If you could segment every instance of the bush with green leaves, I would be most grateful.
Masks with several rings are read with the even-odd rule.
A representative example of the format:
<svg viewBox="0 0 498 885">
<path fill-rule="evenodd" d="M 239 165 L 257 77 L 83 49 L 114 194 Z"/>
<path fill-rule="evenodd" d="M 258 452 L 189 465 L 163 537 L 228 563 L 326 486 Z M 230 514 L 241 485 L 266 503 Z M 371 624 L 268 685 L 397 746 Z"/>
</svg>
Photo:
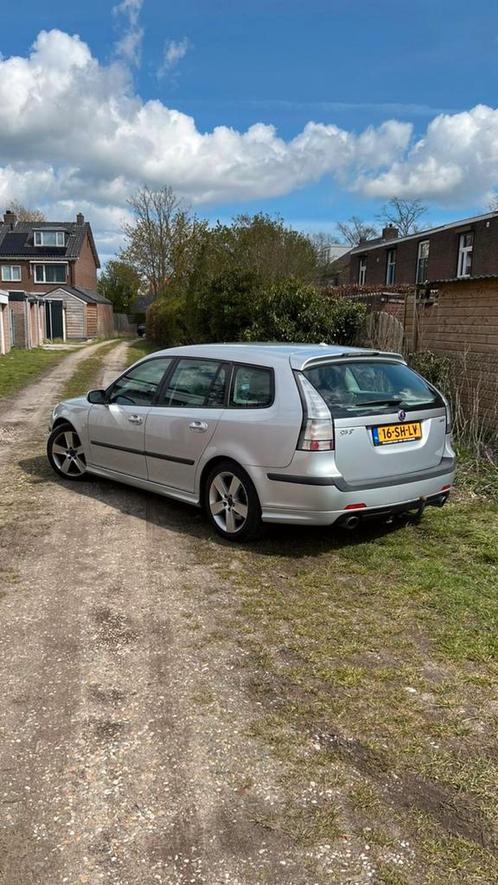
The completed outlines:
<svg viewBox="0 0 498 885">
<path fill-rule="evenodd" d="M 339 298 L 333 299 L 320 293 L 314 286 L 293 278 L 282 280 L 263 286 L 257 274 L 246 270 L 230 270 L 213 279 L 202 294 L 175 298 L 161 297 L 148 309 L 147 334 L 155 344 L 164 346 L 192 342 L 271 341 L 316 343 L 321 341 L 350 345 L 354 343 L 364 318 L 365 306 L 359 302 Z"/>
<path fill-rule="evenodd" d="M 254 318 L 255 304 L 259 295 L 260 279 L 255 272 L 240 269 L 226 271 L 211 280 L 203 291 L 197 293 L 189 298 L 189 322 L 193 339 L 199 342 L 223 342 L 238 341 L 243 337 L 243 333 L 251 324 Z"/>
<path fill-rule="evenodd" d="M 259 340 L 316 343 L 321 341 L 351 345 L 354 341 L 366 310 L 362 304 L 342 299 L 331 299 L 323 295 L 313 286 L 294 279 L 277 281 L 260 292 L 254 306 L 253 320 L 249 327 L 243 332 L 242 337 L 247 340 Z"/>
<path fill-rule="evenodd" d="M 147 338 L 153 343 L 159 346 L 169 347 L 193 342 L 191 332 L 187 321 L 188 313 L 185 296 L 169 297 L 163 296 L 154 301 L 147 310 L 146 319 Z"/>
</svg>

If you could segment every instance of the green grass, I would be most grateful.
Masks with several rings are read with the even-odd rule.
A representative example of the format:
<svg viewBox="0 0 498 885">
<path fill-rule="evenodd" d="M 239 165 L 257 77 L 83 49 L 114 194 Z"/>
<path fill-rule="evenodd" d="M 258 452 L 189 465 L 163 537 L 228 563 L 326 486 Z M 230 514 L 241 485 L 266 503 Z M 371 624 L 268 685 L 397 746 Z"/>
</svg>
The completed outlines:
<svg viewBox="0 0 498 885">
<path fill-rule="evenodd" d="M 344 832 L 352 842 L 366 842 L 380 882 L 488 883 L 498 881 L 498 862 L 491 835 L 498 818 L 498 756 L 496 752 L 498 657 L 498 500 L 453 502 L 441 510 L 428 509 L 421 523 L 399 526 L 394 530 L 372 528 L 353 536 L 317 530 L 275 530 L 264 543 L 237 551 L 238 569 L 230 571 L 231 592 L 239 603 L 225 621 L 225 629 L 244 650 L 250 685 L 261 711 L 252 724 L 252 731 L 284 765 L 288 797 L 300 797 L 312 781 L 320 795 L 315 815 L 294 810 L 278 812 L 276 826 L 290 829 L 307 846 L 328 841 L 336 850 Z M 222 578 L 229 579 L 221 563 L 212 562 Z M 398 853 L 404 858 L 401 866 L 389 859 Z M 401 842 L 409 842 L 409 850 L 399 849 Z M 387 850 L 386 840 L 398 847 Z"/>
<path fill-rule="evenodd" d="M 127 365 L 130 365 L 147 355 L 159 350 L 160 348 L 143 339 L 137 339 L 128 347 Z"/>
<path fill-rule="evenodd" d="M 48 351 L 38 348 L 28 350 L 13 348 L 8 354 L 0 356 L 0 399 L 14 394 L 34 381 L 67 356 L 67 352 L 61 351 Z"/>
<path fill-rule="evenodd" d="M 115 340 L 101 347 L 89 357 L 78 364 L 74 372 L 66 382 L 62 390 L 61 399 L 66 399 L 80 396 L 87 393 L 97 382 L 98 374 L 104 365 L 107 357 L 112 349 L 117 346 L 120 340 Z"/>
</svg>

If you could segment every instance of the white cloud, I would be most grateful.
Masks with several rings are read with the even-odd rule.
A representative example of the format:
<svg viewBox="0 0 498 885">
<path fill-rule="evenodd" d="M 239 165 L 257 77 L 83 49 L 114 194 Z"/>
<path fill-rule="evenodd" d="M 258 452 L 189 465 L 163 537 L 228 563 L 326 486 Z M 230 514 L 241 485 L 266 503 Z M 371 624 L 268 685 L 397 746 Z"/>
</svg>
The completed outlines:
<svg viewBox="0 0 498 885">
<path fill-rule="evenodd" d="M 257 123 L 243 132 L 221 125 L 208 132 L 200 132 L 193 118 L 154 100 L 145 101 L 134 91 L 127 67 L 120 63 L 101 65 L 81 38 L 57 30 L 40 32 L 29 56 L 0 59 L 0 203 L 16 198 L 27 204 L 42 205 L 52 218 L 58 210 L 88 205 L 88 216 L 99 221 L 96 230 L 112 240 L 127 210 L 127 196 L 143 183 L 155 188 L 168 184 L 195 205 L 226 201 L 241 201 L 280 196 L 330 175 L 342 186 L 382 200 L 390 195 L 419 196 L 443 206 L 471 200 L 475 204 L 498 187 L 498 111 L 482 105 L 464 113 L 437 115 L 428 126 L 423 138 L 414 143 L 412 124 L 391 120 L 356 134 L 329 123 L 309 122 L 293 139 L 283 140 L 272 125 Z M 125 0 L 119 7 L 138 16 L 142 0 Z"/>
<path fill-rule="evenodd" d="M 158 69 L 157 74 L 160 78 L 173 71 L 181 60 L 183 59 L 191 47 L 190 40 L 186 37 L 179 41 L 166 41 L 163 51 L 163 59 L 161 64 Z"/>
<path fill-rule="evenodd" d="M 139 23 L 140 14 L 143 4 L 143 0 L 123 0 L 112 9 L 115 15 L 122 15 L 126 21 L 126 27 L 124 33 L 118 41 L 115 48 L 117 55 L 124 59 L 128 63 L 136 66 L 140 63 L 142 42 L 144 33 L 143 29 Z"/>
<path fill-rule="evenodd" d="M 463 203 L 467 200 L 486 202 L 486 197 L 498 183 L 498 110 L 483 105 L 479 105 L 468 111 L 454 114 L 440 114 L 431 121 L 423 138 L 416 142 L 402 159 L 397 160 L 386 170 L 376 176 L 360 178 L 357 188 L 369 196 L 376 197 L 400 196 L 409 198 L 416 197 L 448 204 Z"/>
</svg>

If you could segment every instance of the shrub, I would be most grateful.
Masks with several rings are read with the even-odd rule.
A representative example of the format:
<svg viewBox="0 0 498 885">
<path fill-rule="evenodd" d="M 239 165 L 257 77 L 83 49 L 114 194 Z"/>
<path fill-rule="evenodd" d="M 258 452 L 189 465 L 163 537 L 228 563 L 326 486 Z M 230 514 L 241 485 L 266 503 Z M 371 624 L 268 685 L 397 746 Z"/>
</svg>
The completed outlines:
<svg viewBox="0 0 498 885">
<path fill-rule="evenodd" d="M 317 343 L 321 341 L 334 342 L 347 345 L 353 343 L 364 316 L 364 305 L 343 299 L 331 299 L 324 296 L 311 285 L 303 283 L 293 278 L 275 283 L 260 293 L 253 311 L 254 318 L 249 328 L 244 331 L 243 336 L 246 340 L 261 340 Z"/>
<path fill-rule="evenodd" d="M 147 338 L 159 346 L 166 347 L 189 343 L 193 340 L 187 319 L 188 314 L 185 296 L 172 297 L 160 297 L 149 306 L 146 317 Z"/>
<path fill-rule="evenodd" d="M 191 309 L 191 321 L 194 340 L 201 342 L 218 342 L 239 341 L 243 336 L 243 331 L 252 323 L 260 284 L 258 275 L 254 272 L 242 270 L 230 270 L 214 278 L 202 293 L 197 293 L 192 300 Z"/>
<path fill-rule="evenodd" d="M 343 298 L 332 299 L 321 294 L 314 286 L 292 278 L 270 284 L 263 289 L 257 273 L 241 270 L 230 270 L 213 279 L 204 292 L 188 297 L 162 297 L 153 303 L 147 312 L 147 335 L 157 345 L 168 346 L 192 342 L 262 341 L 305 342 L 314 343 L 324 341 L 350 345 L 355 341 L 365 313 L 364 304 Z"/>
</svg>

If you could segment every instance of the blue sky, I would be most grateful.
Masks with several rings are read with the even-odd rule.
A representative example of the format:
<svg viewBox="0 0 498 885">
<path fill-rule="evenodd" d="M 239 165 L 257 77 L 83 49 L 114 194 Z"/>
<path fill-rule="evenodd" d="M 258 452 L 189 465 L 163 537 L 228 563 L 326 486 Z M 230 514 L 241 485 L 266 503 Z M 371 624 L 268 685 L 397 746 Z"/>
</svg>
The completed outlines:
<svg viewBox="0 0 498 885">
<path fill-rule="evenodd" d="M 200 215 L 226 218 L 235 212 L 262 210 L 281 213 L 290 223 L 312 230 L 333 229 L 335 222 L 355 213 L 371 220 L 389 194 L 420 195 L 430 207 L 428 219 L 434 222 L 481 211 L 498 184 L 498 157 L 494 149 L 498 128 L 495 109 L 498 59 L 498 3 L 487 0 L 472 5 L 462 0 L 400 0 L 306 0 L 253 0 L 249 3 L 224 0 L 183 0 L 178 4 L 155 0 L 124 0 L 122 11 L 113 12 L 113 3 L 86 0 L 85 4 L 54 0 L 47 4 L 26 0 L 16 4 L 3 3 L 0 9 L 0 50 L 5 61 L 14 56 L 27 59 L 39 32 L 57 30 L 70 36 L 78 34 L 99 67 L 101 78 L 119 62 L 126 82 L 115 89 L 144 103 L 157 99 L 161 106 L 195 119 L 195 139 L 220 126 L 233 128 L 239 135 L 259 122 L 275 128 L 275 138 L 263 131 L 277 169 L 285 168 L 281 183 L 275 188 L 260 145 L 257 159 L 240 156 L 241 170 L 248 161 L 248 170 L 228 190 L 210 181 L 208 171 L 185 189 Z M 42 169 L 58 176 L 53 206 L 72 200 L 68 169 L 76 183 L 74 202 L 92 185 L 93 175 L 70 150 L 64 158 L 62 133 L 58 144 L 48 140 L 38 158 L 35 147 L 19 158 L 11 151 L 12 141 L 0 134 L 0 197 L 15 196 L 16 174 L 22 196 L 50 206 L 51 192 L 40 185 Z M 352 141 L 347 157 L 324 162 L 322 175 L 319 170 L 324 147 L 313 134 L 311 142 L 282 160 L 276 137 L 289 146 L 310 122 L 335 126 Z M 368 161 L 354 140 L 369 127 L 380 127 L 390 119 L 413 126 L 407 136 L 401 129 L 389 134 L 386 154 L 377 165 L 375 141 L 368 149 Z M 124 205 L 116 183 L 99 166 L 97 208 L 101 213 Z M 116 156 L 116 168 L 132 189 L 140 179 L 140 168 L 130 171 L 128 159 Z M 440 114 L 447 115 L 426 148 L 413 156 L 413 147 Z M 133 29 L 138 41 L 140 61 L 119 49 L 119 42 Z M 232 144 L 227 130 L 221 153 L 232 151 L 230 162 L 236 163 L 245 145 Z M 159 170 L 160 156 L 147 180 L 168 183 L 168 164 Z M 169 66 L 163 64 L 165 49 L 183 46 L 183 56 Z M 42 53 L 43 75 L 48 77 L 55 50 Z M 176 132 L 175 155 L 192 134 Z M 461 118 L 478 105 L 485 105 L 490 113 Z M 182 190 L 182 169 L 176 169 L 172 184 Z M 30 164 L 36 169 L 37 183 L 28 187 Z M 58 99 L 46 92 L 50 116 Z M 0 117 L 2 84 L 9 72 L 0 70 Z M 267 189 L 261 181 L 261 170 L 269 175 Z M 2 188 L 1 165 L 9 170 Z M 70 43 L 59 54 L 71 55 Z M 207 166 L 217 163 L 211 152 Z M 160 145 L 170 136 L 163 130 Z M 163 149 L 156 142 L 151 152 Z"/>
</svg>

